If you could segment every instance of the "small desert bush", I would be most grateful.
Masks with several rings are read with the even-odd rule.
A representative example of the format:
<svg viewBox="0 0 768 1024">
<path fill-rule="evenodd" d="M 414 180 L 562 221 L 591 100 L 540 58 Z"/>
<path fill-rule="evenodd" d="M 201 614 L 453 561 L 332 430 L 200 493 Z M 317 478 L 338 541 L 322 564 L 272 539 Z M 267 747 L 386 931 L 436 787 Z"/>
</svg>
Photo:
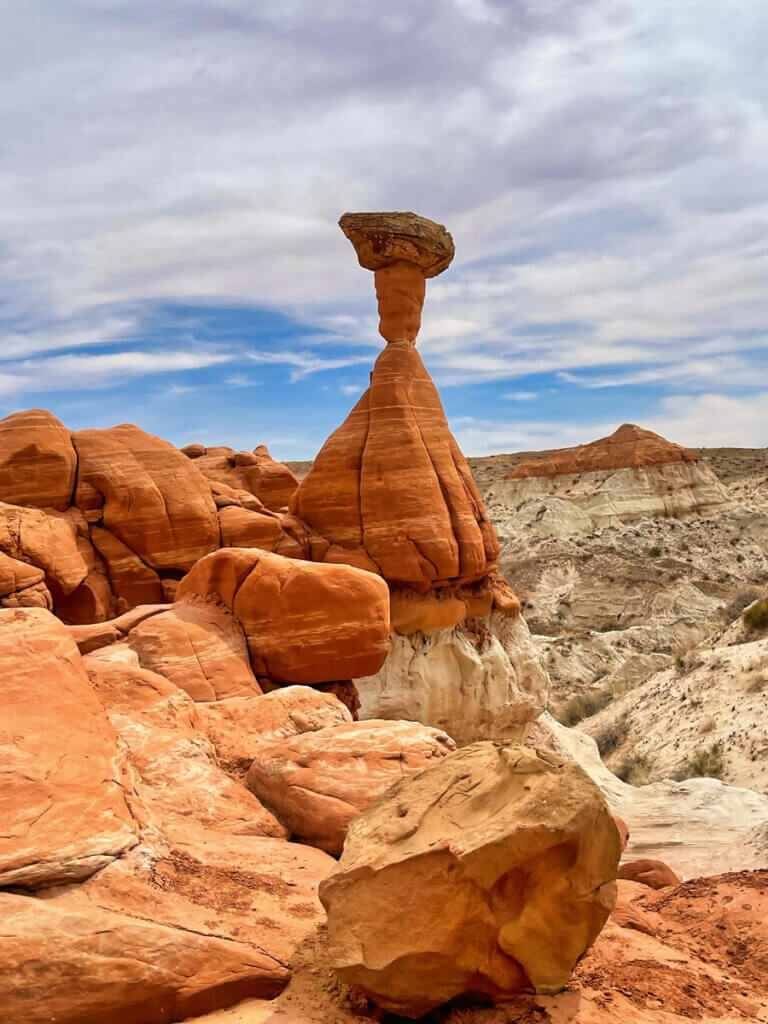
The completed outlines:
<svg viewBox="0 0 768 1024">
<path fill-rule="evenodd" d="M 717 723 L 714 717 L 710 717 L 706 719 L 702 723 L 699 729 L 699 734 L 706 734 L 712 732 L 715 728 Z"/>
<path fill-rule="evenodd" d="M 645 755 L 641 754 L 637 754 L 625 760 L 618 769 L 616 773 L 617 777 L 628 784 L 635 786 L 640 786 L 649 782 L 652 769 L 652 764 L 649 758 Z"/>
<path fill-rule="evenodd" d="M 659 545 L 655 545 L 648 549 L 647 553 L 649 557 L 654 558 L 659 557 L 662 553 L 662 549 Z"/>
<path fill-rule="evenodd" d="M 763 630 L 768 628 L 768 598 L 765 598 L 753 604 L 744 611 L 742 618 L 745 626 L 751 630 Z"/>
<path fill-rule="evenodd" d="M 761 675 L 750 681 L 745 692 L 748 694 L 755 694 L 763 691 L 768 683 L 768 679 L 764 676 Z"/>
<path fill-rule="evenodd" d="M 740 616 L 746 607 L 759 598 L 762 592 L 757 588 L 751 587 L 739 590 L 732 599 L 722 610 L 722 616 L 725 622 L 729 623 Z"/>
<path fill-rule="evenodd" d="M 596 741 L 601 756 L 605 758 L 620 746 L 626 738 L 629 730 L 629 726 L 627 716 L 622 716 L 609 724 L 594 737 Z"/>
<path fill-rule="evenodd" d="M 601 690 L 574 696 L 556 710 L 553 716 L 562 724 L 570 727 L 585 719 L 594 715 L 610 703 L 612 697 L 609 691 Z"/>
<path fill-rule="evenodd" d="M 681 780 L 689 778 L 708 777 L 722 779 L 725 773 L 724 749 L 721 742 L 717 742 L 708 748 L 700 748 L 694 752 L 677 777 Z"/>
</svg>

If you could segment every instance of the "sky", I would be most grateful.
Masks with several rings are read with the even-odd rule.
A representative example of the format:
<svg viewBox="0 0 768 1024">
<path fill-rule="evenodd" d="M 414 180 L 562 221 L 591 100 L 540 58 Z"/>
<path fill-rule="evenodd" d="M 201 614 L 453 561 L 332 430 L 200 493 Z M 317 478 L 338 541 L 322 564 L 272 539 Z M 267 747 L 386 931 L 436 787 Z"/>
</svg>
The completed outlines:
<svg viewBox="0 0 768 1024">
<path fill-rule="evenodd" d="M 768 445 L 768 77 L 765 72 L 768 4 L 753 0 L 299 0 L 1 0 L 3 89 L 0 93 L 0 416 L 30 406 L 49 408 L 71 429 L 133 422 L 180 445 L 195 441 L 250 449 L 263 442 L 281 460 L 311 458 L 358 398 L 380 349 L 372 275 L 360 268 L 336 221 L 345 210 L 412 210 L 446 225 L 456 241 L 456 260 L 441 277 L 429 281 L 419 348 L 460 444 L 469 456 L 585 443 L 631 420 L 689 446 Z"/>
</svg>

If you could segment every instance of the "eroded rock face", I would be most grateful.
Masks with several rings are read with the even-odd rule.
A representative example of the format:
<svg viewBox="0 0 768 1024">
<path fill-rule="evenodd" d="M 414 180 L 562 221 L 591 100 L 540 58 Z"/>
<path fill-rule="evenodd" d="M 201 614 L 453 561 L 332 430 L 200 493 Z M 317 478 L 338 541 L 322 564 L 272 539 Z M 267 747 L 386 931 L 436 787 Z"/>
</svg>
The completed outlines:
<svg viewBox="0 0 768 1024">
<path fill-rule="evenodd" d="M 345 679 L 377 671 L 387 655 L 389 631 L 389 594 L 385 583 L 378 577 L 345 565 L 323 565 L 293 560 L 255 549 L 223 549 L 201 560 L 181 582 L 177 594 L 179 601 L 198 598 L 218 600 L 232 610 L 244 629 L 254 675 L 282 683 L 318 683 Z"/>
<path fill-rule="evenodd" d="M 138 842 L 138 829 L 126 801 L 126 765 L 118 749 L 116 736 L 93 692 L 74 641 L 66 629 L 50 612 L 40 609 L 0 610 L 0 687 L 3 708 L 0 735 L 0 884 L 36 888 L 83 879 Z"/>
<path fill-rule="evenodd" d="M 127 644 L 137 653 L 141 666 L 163 675 L 197 701 L 210 701 L 224 698 L 260 694 L 261 690 L 251 670 L 246 639 L 241 624 L 228 609 L 212 603 L 187 601 L 175 604 L 168 610 L 144 619 L 128 632 Z"/>
<path fill-rule="evenodd" d="M 52 1021 L 110 1024 L 145 1021 L 167 1024 L 251 997 L 272 997 L 284 987 L 291 973 L 269 955 L 260 954 L 250 944 L 169 927 L 126 913 L 107 911 L 84 901 L 80 893 L 63 900 L 34 900 L 24 896 L 0 893 L 3 927 L 0 942 L 6 983 L 0 982 L 4 1011 L 10 1020 L 32 1024 L 48 1024 Z"/>
<path fill-rule="evenodd" d="M 263 743 L 274 743 L 297 735 L 352 722 L 352 716 L 347 706 L 331 693 L 324 693 L 307 686 L 294 685 L 280 688 L 258 698 L 248 697 L 236 697 L 198 705 L 197 712 L 201 727 L 214 744 L 219 758 L 231 771 L 244 778 L 254 759 L 258 748 Z"/>
<path fill-rule="evenodd" d="M 273 459 L 265 445 L 260 445 L 251 452 L 244 451 L 238 452 L 226 446 L 204 448 L 198 445 L 189 445 L 182 450 L 187 457 L 194 460 L 194 464 L 212 484 L 223 484 L 235 489 L 242 490 L 258 498 L 267 508 L 276 511 L 286 507 L 298 484 L 296 477 L 287 467 Z"/>
<path fill-rule="evenodd" d="M 299 840 L 336 855 L 341 852 L 350 822 L 386 791 L 395 781 L 418 773 L 456 748 L 454 742 L 443 732 L 410 722 L 367 721 L 335 725 L 258 745 L 247 778 L 248 786 L 286 825 Z"/>
<path fill-rule="evenodd" d="M 414 346 L 405 341 L 390 343 L 377 360 L 369 387 L 343 425 L 328 439 L 292 500 L 291 509 L 331 544 L 324 560 L 345 561 L 381 574 L 390 584 L 420 590 L 477 580 L 495 569 L 499 549 L 496 537 L 463 456 L 451 434 L 437 392 Z"/>
<path fill-rule="evenodd" d="M 152 570 L 186 571 L 201 557 L 219 546 L 219 532 L 215 506 L 208 484 L 194 464 L 172 445 L 128 423 L 111 429 L 78 431 L 71 435 L 79 460 L 75 503 L 85 514 L 89 522 L 99 522 L 120 540 Z"/>
<path fill-rule="evenodd" d="M 68 431 L 57 418 L 45 410 L 34 409 L 15 413 L 0 420 L 0 499 L 10 504 L 64 510 L 71 504 L 74 491 L 77 458 Z"/>
<path fill-rule="evenodd" d="M 84 661 L 89 678 L 110 722 L 118 734 L 134 773 L 134 789 L 148 815 L 148 819 L 157 828 L 190 825 L 235 835 L 286 837 L 286 831 L 252 794 L 229 777 L 218 764 L 214 748 L 202 732 L 194 703 L 186 693 L 159 674 L 122 663 L 87 656 Z"/>
<path fill-rule="evenodd" d="M 515 742 L 523 739 L 530 723 L 545 709 L 549 681 L 541 657 L 523 619 L 495 614 L 483 619 L 471 619 L 453 628 L 391 636 L 388 658 L 376 675 L 355 680 L 361 703 L 360 718 L 412 719 L 444 730 L 460 744 L 486 739 Z"/>
<path fill-rule="evenodd" d="M 615 881 L 620 853 L 619 832 L 598 789 L 578 766 L 541 752 L 480 742 L 457 751 L 414 778 L 401 781 L 351 824 L 339 867 L 319 888 L 327 912 L 331 962 L 342 980 L 359 987 L 385 1009 L 414 1018 L 460 995 L 501 999 L 528 988 L 549 994 L 563 988 L 580 957 L 596 939 L 615 901 Z"/>
</svg>

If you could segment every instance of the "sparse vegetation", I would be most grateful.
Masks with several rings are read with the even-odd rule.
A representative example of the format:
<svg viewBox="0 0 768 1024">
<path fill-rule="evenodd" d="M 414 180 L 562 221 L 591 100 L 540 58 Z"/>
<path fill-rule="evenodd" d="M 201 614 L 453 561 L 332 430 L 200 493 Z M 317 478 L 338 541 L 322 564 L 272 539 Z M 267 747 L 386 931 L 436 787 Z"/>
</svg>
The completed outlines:
<svg viewBox="0 0 768 1024">
<path fill-rule="evenodd" d="M 708 748 L 700 748 L 696 750 L 684 767 L 676 776 L 681 781 L 688 778 L 710 777 L 722 780 L 726 769 L 722 742 L 717 742 Z"/>
<path fill-rule="evenodd" d="M 751 604 L 761 596 L 761 591 L 756 588 L 752 587 L 739 590 L 731 601 L 723 608 L 722 613 L 724 621 L 729 623 L 738 618 L 747 606 Z"/>
<path fill-rule="evenodd" d="M 754 694 L 762 692 L 768 684 L 768 680 L 765 676 L 761 675 L 750 681 L 745 692 L 748 694 Z"/>
<path fill-rule="evenodd" d="M 744 612 L 742 618 L 745 626 L 751 630 L 761 630 L 768 629 L 768 598 L 764 598 L 751 605 Z"/>
<path fill-rule="evenodd" d="M 625 715 L 615 720 L 609 724 L 594 737 L 598 746 L 599 751 L 602 757 L 605 758 L 618 748 L 626 739 L 629 729 L 628 717 Z"/>
<path fill-rule="evenodd" d="M 574 696 L 554 711 L 554 716 L 562 725 L 572 726 L 585 719 L 594 715 L 610 703 L 612 696 L 608 690 L 600 690 Z"/>
<path fill-rule="evenodd" d="M 628 784 L 635 786 L 639 786 L 647 784 L 650 780 L 652 768 L 652 763 L 646 755 L 640 754 L 636 754 L 624 761 L 616 772 L 617 777 Z"/>
<path fill-rule="evenodd" d="M 660 545 L 655 545 L 649 548 L 647 553 L 649 557 L 654 558 L 659 557 L 662 553 L 662 549 Z"/>
<path fill-rule="evenodd" d="M 705 719 L 702 723 L 699 729 L 699 734 L 706 734 L 711 732 L 715 729 L 716 725 L 716 720 L 712 717 Z"/>
</svg>

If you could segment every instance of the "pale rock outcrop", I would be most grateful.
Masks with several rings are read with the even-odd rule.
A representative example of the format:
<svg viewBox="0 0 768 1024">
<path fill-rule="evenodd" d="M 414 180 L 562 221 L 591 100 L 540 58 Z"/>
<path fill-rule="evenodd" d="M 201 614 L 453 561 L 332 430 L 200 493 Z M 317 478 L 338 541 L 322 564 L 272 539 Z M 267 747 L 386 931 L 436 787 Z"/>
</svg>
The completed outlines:
<svg viewBox="0 0 768 1024">
<path fill-rule="evenodd" d="M 454 742 L 443 732 L 410 722 L 367 721 L 335 725 L 260 744 L 257 748 L 247 778 L 248 786 L 286 825 L 297 839 L 336 855 L 340 855 L 350 822 L 382 795 L 395 781 L 418 773 L 456 748 Z"/>
<path fill-rule="evenodd" d="M 768 797 L 750 790 L 726 785 L 714 778 L 692 778 L 680 783 L 669 779 L 637 787 L 622 782 L 603 764 L 594 740 L 583 731 L 564 727 L 546 713 L 538 720 L 568 757 L 580 764 L 602 791 L 612 811 L 622 817 L 630 828 L 630 838 L 623 857 L 627 862 L 642 858 L 662 861 L 684 879 L 730 871 L 757 869 L 768 865 Z"/>
<path fill-rule="evenodd" d="M 197 715 L 201 728 L 213 743 L 220 761 L 233 773 L 244 778 L 255 757 L 259 745 L 265 742 L 274 743 L 297 735 L 352 722 L 352 716 L 348 708 L 333 693 L 324 693 L 307 686 L 295 685 L 280 688 L 257 698 L 249 697 L 235 697 L 197 705 Z"/>
<path fill-rule="evenodd" d="M 126 765 L 118 747 L 116 736 L 93 692 L 80 655 L 67 630 L 50 612 L 41 609 L 0 610 L 0 687 L 3 711 L 0 727 L 0 884 L 35 888 L 79 880 L 97 871 L 137 842 L 137 827 L 124 795 L 130 787 Z"/>
<path fill-rule="evenodd" d="M 127 633 L 127 643 L 137 654 L 142 667 L 161 674 L 197 701 L 211 701 L 229 697 L 257 695 L 262 692 L 251 670 L 248 649 L 242 626 L 229 609 L 215 603 L 189 600 L 172 605 L 168 610 L 144 619 Z"/>
<path fill-rule="evenodd" d="M 581 956 L 596 939 L 614 903 L 620 846 L 618 830 L 598 789 L 579 767 L 548 754 L 513 746 L 502 748 L 487 742 L 462 748 L 415 777 L 396 784 L 351 825 L 338 869 L 320 885 L 320 897 L 327 910 L 330 960 L 342 980 L 356 986 L 387 1010 L 414 1018 L 458 996 L 506 998 L 525 989 L 552 994 L 564 986 Z"/>
<path fill-rule="evenodd" d="M 14 413 L 0 420 L 0 501 L 14 505 L 63 510 L 71 504 L 75 485 L 76 455 L 69 432 L 57 418 L 45 410 L 33 409 Z"/>
<path fill-rule="evenodd" d="M 188 824 L 235 835 L 286 837 L 286 831 L 250 792 L 229 777 L 218 764 L 214 747 L 202 733 L 194 702 L 187 694 L 161 675 L 121 663 L 86 656 L 84 662 L 89 678 L 110 722 L 118 734 L 134 773 L 134 789 L 155 828 L 166 828 Z"/>
<path fill-rule="evenodd" d="M 377 671 L 387 655 L 389 628 L 389 592 L 381 578 L 346 565 L 324 565 L 294 560 L 256 549 L 225 548 L 200 560 L 181 582 L 177 593 L 178 601 L 199 598 L 221 602 L 230 609 L 243 627 L 254 674 L 279 683 L 318 683 L 351 678 Z"/>
<path fill-rule="evenodd" d="M 541 657 L 523 619 L 495 613 L 486 619 L 472 619 L 455 627 L 424 634 L 392 635 L 387 660 L 376 675 L 354 679 L 361 703 L 360 718 L 412 719 L 445 731 L 460 744 L 482 739 L 518 741 L 524 737 L 529 725 L 544 710 L 547 701 L 548 679 Z"/>
</svg>

